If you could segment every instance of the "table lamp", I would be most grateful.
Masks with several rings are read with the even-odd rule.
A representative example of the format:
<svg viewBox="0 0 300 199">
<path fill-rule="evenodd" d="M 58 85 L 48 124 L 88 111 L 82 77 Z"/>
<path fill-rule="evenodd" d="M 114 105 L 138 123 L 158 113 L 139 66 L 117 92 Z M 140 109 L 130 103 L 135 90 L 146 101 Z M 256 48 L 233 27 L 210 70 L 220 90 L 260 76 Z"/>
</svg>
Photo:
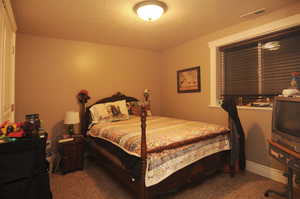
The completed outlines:
<svg viewBox="0 0 300 199">
<path fill-rule="evenodd" d="M 76 124 L 80 123 L 79 116 L 79 112 L 71 111 L 67 111 L 65 115 L 64 124 L 68 125 L 68 131 L 69 135 L 73 135 L 74 131 L 74 124 Z"/>
</svg>

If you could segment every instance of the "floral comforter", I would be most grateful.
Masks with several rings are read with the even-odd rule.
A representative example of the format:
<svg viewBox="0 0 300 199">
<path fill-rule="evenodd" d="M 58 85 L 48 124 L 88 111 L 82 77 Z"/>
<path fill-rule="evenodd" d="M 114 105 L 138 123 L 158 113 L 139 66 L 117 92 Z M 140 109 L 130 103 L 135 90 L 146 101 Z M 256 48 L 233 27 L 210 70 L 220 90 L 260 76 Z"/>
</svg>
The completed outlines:
<svg viewBox="0 0 300 199">
<path fill-rule="evenodd" d="M 147 187 L 154 185 L 158 183 L 176 171 L 202 158 L 218 152 L 230 149 L 229 139 L 228 135 L 229 129 L 219 125 L 200 122 L 183 120 L 165 117 L 151 116 L 153 117 L 147 117 L 147 127 L 146 131 L 147 141 L 147 157 L 146 184 Z M 141 136 L 140 117 L 134 117 L 128 120 L 108 123 L 100 123 L 93 126 L 89 131 L 89 135 L 107 140 L 121 148 L 129 154 L 140 157 L 141 141 Z"/>
</svg>

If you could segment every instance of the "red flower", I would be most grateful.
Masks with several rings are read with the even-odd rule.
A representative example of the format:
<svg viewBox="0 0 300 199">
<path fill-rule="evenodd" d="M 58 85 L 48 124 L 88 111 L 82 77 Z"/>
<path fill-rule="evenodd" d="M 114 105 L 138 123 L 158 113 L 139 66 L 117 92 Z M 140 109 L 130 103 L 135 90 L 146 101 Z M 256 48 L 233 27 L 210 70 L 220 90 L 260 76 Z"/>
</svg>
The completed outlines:
<svg viewBox="0 0 300 199">
<path fill-rule="evenodd" d="M 292 72 L 291 75 L 295 77 L 300 75 L 300 72 Z"/>
<path fill-rule="evenodd" d="M 88 91 L 84 89 L 83 89 L 77 94 L 80 95 L 87 95 L 88 97 Z"/>
<path fill-rule="evenodd" d="M 87 103 L 87 102 L 90 98 L 89 94 L 88 96 L 88 91 L 84 89 L 80 91 L 77 95 L 77 97 L 80 103 Z"/>
</svg>

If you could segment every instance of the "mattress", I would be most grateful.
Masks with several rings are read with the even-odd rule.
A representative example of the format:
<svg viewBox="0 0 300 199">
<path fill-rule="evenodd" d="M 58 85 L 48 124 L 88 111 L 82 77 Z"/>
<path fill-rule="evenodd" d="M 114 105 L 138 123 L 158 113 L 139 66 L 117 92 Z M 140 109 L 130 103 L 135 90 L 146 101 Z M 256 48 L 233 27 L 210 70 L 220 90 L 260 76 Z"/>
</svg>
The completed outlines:
<svg viewBox="0 0 300 199">
<path fill-rule="evenodd" d="M 147 140 L 147 166 L 145 179 L 145 183 L 147 187 L 157 184 L 173 173 L 203 158 L 216 153 L 230 149 L 229 136 L 229 129 L 219 125 L 201 122 L 182 120 L 173 118 L 154 116 L 147 117 L 147 128 L 146 132 Z M 88 134 L 92 137 L 108 142 L 133 157 L 140 157 L 141 144 L 141 136 L 140 117 L 133 117 L 128 120 L 108 123 L 99 123 L 95 125 L 89 130 Z"/>
</svg>

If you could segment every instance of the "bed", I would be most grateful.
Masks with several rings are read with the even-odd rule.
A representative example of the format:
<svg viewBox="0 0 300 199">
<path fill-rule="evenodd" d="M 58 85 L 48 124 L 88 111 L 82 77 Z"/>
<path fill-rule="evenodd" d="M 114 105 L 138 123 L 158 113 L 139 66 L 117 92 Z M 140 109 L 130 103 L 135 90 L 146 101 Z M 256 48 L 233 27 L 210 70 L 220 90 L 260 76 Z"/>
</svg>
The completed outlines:
<svg viewBox="0 0 300 199">
<path fill-rule="evenodd" d="M 234 162 L 233 158 L 230 154 L 235 150 L 231 142 L 233 134 L 228 128 L 219 125 L 192 121 L 182 120 L 174 118 L 155 116 L 150 116 L 147 106 L 141 105 L 138 116 L 130 115 L 127 119 L 107 120 L 108 117 L 100 117 L 102 120 L 94 121 L 98 116 L 96 110 L 105 111 L 109 107 L 111 113 L 118 110 L 109 103 L 126 103 L 126 105 L 139 101 L 135 98 L 118 93 L 112 96 L 99 100 L 91 106 L 85 107 L 88 99 L 82 96 L 78 99 L 81 105 L 81 130 L 86 139 L 89 153 L 89 156 L 111 171 L 123 184 L 127 185 L 129 189 L 136 193 L 137 198 L 143 199 L 150 198 L 163 193 L 171 192 L 187 185 L 201 181 L 217 171 L 223 170 L 225 166 L 229 166 L 229 172 L 233 177 L 234 171 Z M 122 112 L 122 105 L 121 108 L 117 107 L 119 112 Z M 123 118 L 127 115 L 122 115 Z"/>
</svg>

